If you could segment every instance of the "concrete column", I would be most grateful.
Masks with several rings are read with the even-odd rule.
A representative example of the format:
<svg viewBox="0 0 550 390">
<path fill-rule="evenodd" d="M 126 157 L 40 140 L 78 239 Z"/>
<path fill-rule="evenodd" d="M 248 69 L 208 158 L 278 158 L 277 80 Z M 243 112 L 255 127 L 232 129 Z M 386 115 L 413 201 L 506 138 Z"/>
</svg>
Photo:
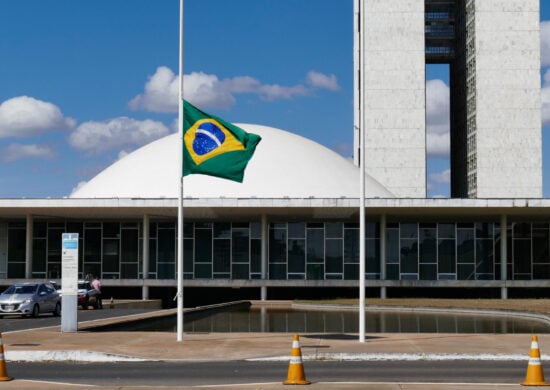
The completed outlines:
<svg viewBox="0 0 550 390">
<path fill-rule="evenodd" d="M 387 222 L 386 215 L 382 213 L 380 220 L 380 280 L 386 280 L 386 226 Z M 386 286 L 382 286 L 380 289 L 380 299 L 387 299 Z"/>
<path fill-rule="evenodd" d="M 142 300 L 148 300 L 149 298 L 149 286 L 146 284 L 143 284 L 142 287 Z M 145 283 L 145 281 L 143 282 Z"/>
<path fill-rule="evenodd" d="M 143 231 L 142 260 L 143 258 L 142 267 L 142 276 L 143 280 L 142 291 L 142 300 L 146 300 L 149 299 L 149 287 L 147 283 L 148 276 L 149 262 L 149 255 L 150 225 L 149 227 L 150 220 L 149 215 L 144 214 L 143 219 Z"/>
<path fill-rule="evenodd" d="M 504 285 L 501 288 L 501 299 L 507 299 L 507 289 L 506 285 L 507 275 L 507 215 L 501 215 L 500 223 L 501 241 L 500 240 L 501 258 L 500 260 L 501 264 L 501 273 L 500 278 Z"/>
<path fill-rule="evenodd" d="M 33 216 L 29 214 L 26 217 L 26 240 L 25 263 L 25 278 L 29 279 L 32 278 L 32 269 L 33 247 Z"/>
<path fill-rule="evenodd" d="M 267 215 L 263 214 L 261 218 L 261 280 L 267 280 L 268 276 L 268 251 L 269 231 L 269 227 Z M 261 300 L 263 301 L 267 300 L 267 286 L 261 286 Z"/>
</svg>

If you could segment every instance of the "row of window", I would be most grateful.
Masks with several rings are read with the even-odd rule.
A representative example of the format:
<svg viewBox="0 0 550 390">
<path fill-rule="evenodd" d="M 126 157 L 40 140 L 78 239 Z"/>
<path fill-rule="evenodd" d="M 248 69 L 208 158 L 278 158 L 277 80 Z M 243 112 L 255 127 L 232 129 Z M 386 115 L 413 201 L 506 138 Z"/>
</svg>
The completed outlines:
<svg viewBox="0 0 550 390">
<path fill-rule="evenodd" d="M 379 280 L 385 272 L 385 278 L 392 280 L 489 280 L 500 279 L 500 225 L 494 222 L 444 223 L 406 222 L 388 223 L 382 234 L 379 223 L 368 222 L 366 232 L 366 278 Z M 82 277 L 88 274 L 98 275 L 105 279 L 132 279 L 143 278 L 143 227 L 141 222 L 35 222 L 33 228 L 32 276 L 36 278 L 59 278 L 61 270 L 61 235 L 66 232 L 79 233 L 79 269 Z M 325 280 L 334 279 L 357 280 L 359 276 L 359 227 L 357 223 L 339 222 L 271 222 L 269 226 L 266 272 L 267 278 L 275 280 Z M 262 275 L 262 244 L 260 223 L 192 222 L 184 224 L 184 277 L 188 279 L 260 279 Z M 507 228 L 507 279 L 527 280 L 534 279 L 550 279 L 550 223 L 511 223 Z M 159 279 L 174 279 L 176 275 L 176 222 L 150 222 L 149 235 L 149 261 L 146 278 Z M 7 256 L 4 262 L 7 278 L 25 278 L 26 222 L 10 222 L 6 230 Z M 381 238 L 383 233 L 386 246 L 384 269 L 381 265 Z"/>
</svg>

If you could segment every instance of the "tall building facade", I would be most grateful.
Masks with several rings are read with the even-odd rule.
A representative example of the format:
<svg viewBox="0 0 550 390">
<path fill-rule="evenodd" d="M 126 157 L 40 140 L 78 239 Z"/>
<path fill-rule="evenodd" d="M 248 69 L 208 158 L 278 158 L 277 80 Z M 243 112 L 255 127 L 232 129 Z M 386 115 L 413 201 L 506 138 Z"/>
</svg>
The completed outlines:
<svg viewBox="0 0 550 390">
<path fill-rule="evenodd" d="M 542 198 L 542 166 L 540 82 L 540 39 L 539 0 L 355 0 L 356 21 L 355 48 L 356 102 L 355 151 L 362 145 L 358 118 L 364 117 L 366 171 L 400 198 L 422 198 L 426 196 L 426 64 L 448 64 L 450 87 L 450 142 L 451 196 L 461 198 Z"/>
</svg>

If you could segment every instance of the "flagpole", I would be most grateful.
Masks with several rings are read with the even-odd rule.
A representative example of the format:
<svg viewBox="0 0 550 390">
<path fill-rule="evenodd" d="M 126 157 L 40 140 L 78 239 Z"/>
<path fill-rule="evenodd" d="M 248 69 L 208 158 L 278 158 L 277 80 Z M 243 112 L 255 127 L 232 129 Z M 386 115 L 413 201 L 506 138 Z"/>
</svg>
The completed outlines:
<svg viewBox="0 0 550 390">
<path fill-rule="evenodd" d="M 365 156 L 365 136 L 366 134 L 364 112 L 365 97 L 363 60 L 364 50 L 364 0 L 359 0 L 359 56 L 358 60 L 359 68 L 359 89 L 360 93 L 359 100 L 359 123 L 360 145 L 360 208 L 359 212 L 360 218 L 360 234 L 359 257 L 360 264 L 359 271 L 360 275 L 359 292 L 359 342 L 365 342 L 365 263 L 366 259 L 365 240 Z"/>
<path fill-rule="evenodd" d="M 183 88 L 184 81 L 183 72 L 183 28 L 184 0 L 180 0 L 179 41 L 179 93 L 178 118 L 180 139 L 179 146 L 180 165 L 181 172 L 179 176 L 180 183 L 178 199 L 177 254 L 177 342 L 183 341 L 183 150 L 182 152 L 183 144 L 184 114 L 183 105 L 184 101 Z"/>
</svg>

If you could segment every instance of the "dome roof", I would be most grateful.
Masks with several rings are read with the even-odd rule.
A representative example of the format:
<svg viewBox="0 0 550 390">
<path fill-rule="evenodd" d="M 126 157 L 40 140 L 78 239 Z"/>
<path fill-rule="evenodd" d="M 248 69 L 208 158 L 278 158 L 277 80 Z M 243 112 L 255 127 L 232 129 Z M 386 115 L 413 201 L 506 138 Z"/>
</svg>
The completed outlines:
<svg viewBox="0 0 550 390">
<path fill-rule="evenodd" d="M 308 139 L 286 131 L 260 125 L 238 124 L 246 131 L 260 135 L 262 139 L 246 169 L 243 183 L 234 182 L 229 180 L 198 174 L 189 175 L 184 178 L 184 197 L 203 198 L 310 198 L 338 198 L 342 197 L 359 198 L 359 169 L 349 160 L 323 146 Z M 179 190 L 179 176 L 181 172 L 178 154 L 180 150 L 179 134 L 174 133 L 142 147 L 119 160 L 73 192 L 70 198 L 177 198 Z M 365 180 L 366 198 L 394 198 L 393 194 L 367 174 Z"/>
</svg>

